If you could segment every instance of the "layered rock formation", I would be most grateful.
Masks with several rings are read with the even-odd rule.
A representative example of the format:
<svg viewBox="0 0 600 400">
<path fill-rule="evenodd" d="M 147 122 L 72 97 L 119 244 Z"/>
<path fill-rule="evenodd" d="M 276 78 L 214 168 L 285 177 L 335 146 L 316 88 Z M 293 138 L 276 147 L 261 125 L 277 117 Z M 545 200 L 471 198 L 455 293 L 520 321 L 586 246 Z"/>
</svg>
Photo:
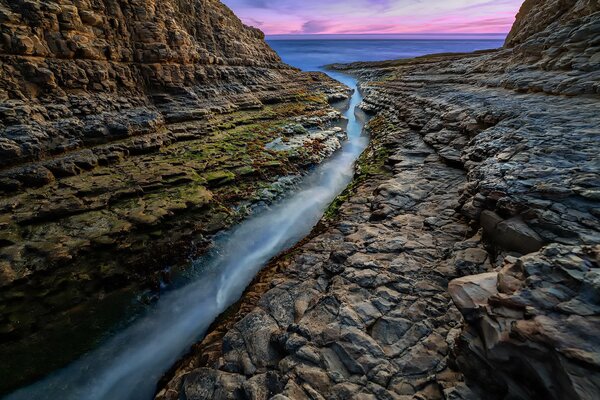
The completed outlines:
<svg viewBox="0 0 600 400">
<path fill-rule="evenodd" d="M 600 323 L 599 315 L 600 305 L 598 278 L 600 271 L 600 246 L 588 247 L 574 247 L 552 244 L 541 250 L 518 259 L 508 258 L 500 270 L 483 275 L 469 276 L 450 282 L 450 293 L 469 323 L 459 342 L 458 363 L 469 376 L 478 379 L 480 383 L 495 388 L 498 394 L 508 393 L 518 398 L 577 399 L 594 399 L 600 392 L 600 375 L 598 368 L 600 341 L 596 333 Z"/>
<path fill-rule="evenodd" d="M 484 270 L 490 262 L 477 237 L 462 241 L 471 234 L 467 222 L 454 208 L 458 206 L 459 190 L 466 180 L 464 172 L 457 168 L 448 168 L 434 150 L 425 144 L 420 136 L 395 119 L 393 123 L 378 117 L 370 125 L 376 142 L 360 163 L 360 183 L 337 212 L 338 221 L 300 247 L 286 259 L 270 267 L 283 272 L 268 275 L 248 292 L 247 296 L 260 298 L 252 308 L 243 304 L 236 318 L 221 333 L 217 330 L 198 346 L 174 374 L 174 378 L 158 395 L 157 399 L 236 399 L 240 398 L 261 399 L 307 399 L 432 398 L 468 396 L 471 392 L 464 384 L 462 376 L 451 368 L 449 358 L 455 339 L 460 333 L 461 317 L 446 290 L 449 278 L 456 276 L 456 269 Z"/>
<path fill-rule="evenodd" d="M 168 384 L 159 392 L 157 399 L 304 399 L 457 399 L 461 398 L 592 399 L 599 395 L 599 318 L 600 168 L 600 4 L 593 0 L 563 1 L 526 1 L 503 49 L 478 53 L 437 55 L 408 60 L 335 66 L 360 76 L 366 96 L 362 108 L 377 115 L 369 125 L 374 141 L 358 168 L 357 178 L 336 219 L 270 269 L 249 291 L 238 312 L 221 323 L 177 368 Z"/>
<path fill-rule="evenodd" d="M 244 25 L 218 0 L 161 1 L 147 0 L 1 0 L 0 5 L 0 332 L 3 384 L 28 377 L 36 361 L 22 357 L 36 353 L 35 341 L 44 348 L 44 334 L 53 335 L 55 342 L 43 350 L 56 348 L 59 354 L 47 356 L 40 364 L 60 363 L 85 349 L 110 322 L 120 318 L 116 315 L 93 315 L 94 325 L 65 347 L 65 329 L 73 335 L 80 318 L 85 318 L 97 302 L 122 303 L 122 288 L 158 286 L 158 271 L 189 254 L 188 250 L 202 249 L 210 235 L 241 217 L 231 207 L 260 198 L 260 193 L 280 177 L 297 174 L 326 157 L 339 146 L 340 131 L 335 126 L 341 117 L 327 102 L 347 97 L 346 89 L 321 74 L 305 74 L 282 63 L 264 41 L 262 32 Z M 294 138 L 284 150 L 267 148 L 268 142 Z M 118 289 L 119 299 L 107 300 Z"/>
</svg>

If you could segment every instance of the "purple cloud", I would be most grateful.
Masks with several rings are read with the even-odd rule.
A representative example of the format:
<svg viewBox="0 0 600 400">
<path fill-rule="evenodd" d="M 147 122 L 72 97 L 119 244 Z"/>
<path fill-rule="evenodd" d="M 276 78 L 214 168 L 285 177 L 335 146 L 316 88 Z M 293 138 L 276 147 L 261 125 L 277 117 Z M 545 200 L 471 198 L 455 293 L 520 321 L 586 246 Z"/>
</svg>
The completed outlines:
<svg viewBox="0 0 600 400">
<path fill-rule="evenodd" d="M 515 16 L 523 0 L 351 0 L 304 0 L 300 3 L 296 0 L 222 0 L 229 6 L 249 25 L 258 26 L 267 34 L 368 33 L 505 33 L 509 31 Z"/>
<path fill-rule="evenodd" d="M 302 28 L 296 33 L 307 34 L 314 34 L 326 32 L 331 29 L 334 25 L 331 21 L 315 20 L 310 20 L 303 23 Z"/>
</svg>

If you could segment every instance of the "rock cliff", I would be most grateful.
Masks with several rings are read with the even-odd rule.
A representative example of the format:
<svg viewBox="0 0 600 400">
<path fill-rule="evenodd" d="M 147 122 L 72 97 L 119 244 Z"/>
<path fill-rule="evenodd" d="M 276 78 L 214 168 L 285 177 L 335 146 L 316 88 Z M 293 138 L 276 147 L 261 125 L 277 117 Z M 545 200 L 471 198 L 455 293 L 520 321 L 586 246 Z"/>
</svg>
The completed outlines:
<svg viewBox="0 0 600 400">
<path fill-rule="evenodd" d="M 369 126 L 374 141 L 359 163 L 355 182 L 336 206 L 337 216 L 256 281 L 234 315 L 226 319 L 179 365 L 157 399 L 373 399 L 504 399 L 594 399 L 600 392 L 599 317 L 600 171 L 600 4 L 596 1 L 527 0 L 503 49 L 475 53 L 434 55 L 414 59 L 333 66 L 359 76 L 366 96 L 362 108 L 375 115 Z"/>
<path fill-rule="evenodd" d="M 103 302 L 116 310 L 123 304 L 123 292 L 136 293 L 169 278 L 161 270 L 204 246 L 212 234 L 244 215 L 232 206 L 269 199 L 268 187 L 282 176 L 297 175 L 339 147 L 339 114 L 328 102 L 345 98 L 348 90 L 321 74 L 306 74 L 288 66 L 266 45 L 262 32 L 244 25 L 228 8 L 216 0 L 0 0 L 0 345 L 2 385 L 12 385 L 37 373 L 37 363 L 59 365 L 87 348 L 116 317 L 97 312 L 96 303 Z M 286 152 L 270 150 L 264 145 L 278 138 L 297 137 Z M 38 351 L 49 356 L 43 360 L 36 355 Z M 67 344 L 64 329 L 72 334 Z"/>
</svg>

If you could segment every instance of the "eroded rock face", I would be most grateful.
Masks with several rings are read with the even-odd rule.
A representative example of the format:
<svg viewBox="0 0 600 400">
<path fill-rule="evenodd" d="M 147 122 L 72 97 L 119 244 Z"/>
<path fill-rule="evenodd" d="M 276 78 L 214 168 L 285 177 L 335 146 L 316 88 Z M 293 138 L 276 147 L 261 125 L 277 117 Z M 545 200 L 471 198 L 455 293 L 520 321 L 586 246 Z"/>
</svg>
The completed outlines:
<svg viewBox="0 0 600 400">
<path fill-rule="evenodd" d="M 263 399 L 438 399 L 443 398 L 470 399 L 476 396 L 465 384 L 462 375 L 453 368 L 451 354 L 463 320 L 446 289 L 449 280 L 467 271 L 485 271 L 490 261 L 479 234 L 471 232 L 466 219 L 457 210 L 460 189 L 467 177 L 461 169 L 447 167 L 435 150 L 424 142 L 420 135 L 398 120 L 391 124 L 379 117 L 371 122 L 375 143 L 360 162 L 360 185 L 339 211 L 339 220 L 270 268 L 283 271 L 268 275 L 249 290 L 235 320 L 209 335 L 173 373 L 173 377 L 159 393 L 157 399 L 217 399 L 240 398 Z M 224 380 L 232 384 L 228 393 L 221 392 Z"/>
<path fill-rule="evenodd" d="M 503 377 L 491 381 L 492 386 L 502 382 L 504 391 L 512 396 L 524 398 L 571 399 L 594 399 L 600 391 L 600 340 L 596 334 L 600 328 L 600 294 L 599 290 L 600 262 L 600 246 L 588 247 L 574 247 L 552 244 L 540 251 L 515 260 L 507 260 L 499 272 L 494 273 L 496 282 L 493 286 L 480 284 L 490 281 L 480 275 L 452 281 L 450 286 L 453 299 L 470 323 L 460 339 L 463 349 L 457 361 L 463 370 L 473 373 L 484 365 L 490 377 Z M 478 292 L 477 307 L 471 307 L 472 302 L 461 295 L 463 291 Z"/>
<path fill-rule="evenodd" d="M 589 40 L 590 38 L 582 34 L 585 29 L 580 22 L 587 17 L 599 11 L 598 4 L 595 0 L 575 0 L 571 1 L 553 0 L 526 0 L 521 7 L 514 24 L 506 40 L 506 47 L 513 47 L 526 42 L 530 42 L 544 36 L 548 37 L 548 33 L 553 31 L 560 30 L 564 31 L 565 25 L 574 30 L 580 39 Z M 554 32 L 555 37 L 566 37 L 565 32 Z"/>
<path fill-rule="evenodd" d="M 133 284 L 156 287 L 165 274 L 156 272 L 206 245 L 211 235 L 240 218 L 231 207 L 249 201 L 263 201 L 260 190 L 284 176 L 296 175 L 327 157 L 340 145 L 339 114 L 328 102 L 348 97 L 347 89 L 320 74 L 305 74 L 283 63 L 264 41 L 262 32 L 243 25 L 233 13 L 217 0 L 72 0 L 1 0 L 0 5 L 0 348 L 1 359 L 19 360 L 12 367 L 3 362 L 2 376 L 14 370 L 15 380 L 25 377 L 20 372 L 35 361 L 19 359 L 31 343 L 20 346 L 17 342 L 38 332 L 66 330 L 65 321 L 78 325 L 75 313 L 89 314 L 84 303 L 96 303 Z M 279 138 L 292 141 L 296 134 L 304 137 L 299 145 L 284 150 L 270 149 L 265 145 Z M 87 332 L 83 341 L 93 341 L 94 334 Z M 53 360 L 63 363 L 60 353 Z M 47 348 L 66 347 L 59 343 Z"/>
<path fill-rule="evenodd" d="M 598 1 L 526 1 L 504 49 L 461 55 L 436 55 L 407 60 L 334 66 L 360 76 L 366 96 L 362 108 L 377 115 L 369 124 L 374 140 L 359 166 L 357 178 L 335 221 L 273 267 L 273 273 L 250 289 L 237 314 L 211 333 L 177 369 L 172 380 L 159 392 L 158 399 L 173 399 L 193 390 L 199 375 L 216 394 L 224 378 L 247 398 L 308 399 L 410 399 L 511 398 L 592 399 L 598 396 L 598 308 L 597 283 L 599 230 L 600 150 L 600 67 L 597 63 L 600 13 Z"/>
<path fill-rule="evenodd" d="M 595 398 L 598 392 L 594 349 L 598 347 L 595 338 L 584 334 L 597 329 L 597 300 L 587 289 L 594 286 L 597 257 L 594 246 L 600 243 L 597 191 L 600 186 L 600 163 L 596 149 L 600 148 L 597 114 L 600 67 L 597 63 L 600 11 L 598 2 L 581 1 L 569 2 L 526 2 L 507 42 L 508 50 L 453 57 L 431 57 L 403 62 L 380 63 L 378 68 L 364 68 L 358 72 L 367 80 L 367 107 L 375 111 L 383 108 L 396 113 L 423 136 L 450 165 L 459 165 L 467 171 L 467 179 L 460 201 L 460 212 L 482 227 L 486 241 L 495 248 L 494 272 L 452 280 L 448 288 L 455 302 L 469 323 L 460 338 L 457 352 L 459 368 L 476 382 L 483 383 L 486 398 L 513 396 L 520 398 Z M 507 254 L 529 254 L 518 260 Z"/>
<path fill-rule="evenodd" d="M 459 310 L 464 314 L 468 314 L 474 312 L 487 303 L 490 297 L 497 294 L 498 277 L 498 273 L 494 272 L 489 272 L 481 274 L 468 276 L 451 281 L 448 287 L 448 291 Z"/>
</svg>

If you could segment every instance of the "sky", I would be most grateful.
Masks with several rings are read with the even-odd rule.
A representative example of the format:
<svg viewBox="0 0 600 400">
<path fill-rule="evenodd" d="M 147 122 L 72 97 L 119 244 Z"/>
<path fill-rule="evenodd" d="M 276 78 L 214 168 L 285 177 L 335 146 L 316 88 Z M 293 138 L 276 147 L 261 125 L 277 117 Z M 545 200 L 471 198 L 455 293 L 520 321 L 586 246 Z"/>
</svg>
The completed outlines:
<svg viewBox="0 0 600 400">
<path fill-rule="evenodd" d="M 222 0 L 248 25 L 257 27 L 268 35 L 285 34 L 350 34 L 453 33 L 457 34 L 486 33 L 507 33 L 513 24 L 516 14 L 523 0 Z"/>
</svg>

